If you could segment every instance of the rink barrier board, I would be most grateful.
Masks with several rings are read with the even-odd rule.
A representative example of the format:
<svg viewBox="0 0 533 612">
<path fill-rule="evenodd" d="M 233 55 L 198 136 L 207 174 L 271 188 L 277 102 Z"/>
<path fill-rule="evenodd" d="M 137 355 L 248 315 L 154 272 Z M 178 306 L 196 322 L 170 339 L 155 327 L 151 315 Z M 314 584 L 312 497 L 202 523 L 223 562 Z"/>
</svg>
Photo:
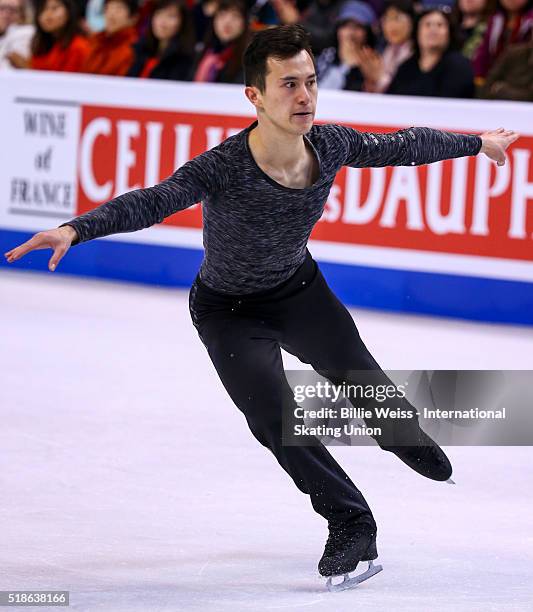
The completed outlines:
<svg viewBox="0 0 533 612">
<path fill-rule="evenodd" d="M 320 268 L 334 292 L 348 306 L 502 323 L 533 325 L 533 285 L 529 283 L 495 279 L 389 269 L 341 264 L 319 261 Z M 199 269 L 203 256 L 203 250 L 155 245 L 142 245 L 118 241 L 96 240 L 73 247 L 54 274 L 83 276 L 169 287 L 190 287 Z M 1 265 L 2 269 L 39 271 L 50 274 L 47 268 L 51 250 L 39 250 L 12 264 L 8 264 L 2 256 Z M 0 247 L 3 253 L 30 238 L 32 234 L 18 231 L 0 230 Z"/>
<path fill-rule="evenodd" d="M 498 168 L 483 155 L 417 167 L 341 169 L 334 182 L 322 216 L 311 236 L 310 248 L 337 294 L 350 305 L 480 320 L 533 324 L 533 131 L 531 104 L 497 101 L 431 99 L 321 90 L 316 122 L 339 123 L 364 131 L 388 132 L 415 125 L 478 134 L 498 126 L 505 116 L 505 127 L 519 131 L 522 137 L 509 149 L 509 163 Z M 6 144 L 0 171 L 0 240 L 5 251 L 37 232 L 55 226 L 93 208 L 117 194 L 157 183 L 190 159 L 250 125 L 256 117 L 240 86 L 138 80 L 88 75 L 15 71 L 0 74 L 0 128 Z M 75 247 L 60 267 L 61 273 L 169 286 L 189 286 L 202 259 L 202 208 L 196 205 L 165 218 L 164 222 L 138 232 L 121 234 Z M 47 271 L 47 255 L 33 252 L 12 267 Z"/>
</svg>

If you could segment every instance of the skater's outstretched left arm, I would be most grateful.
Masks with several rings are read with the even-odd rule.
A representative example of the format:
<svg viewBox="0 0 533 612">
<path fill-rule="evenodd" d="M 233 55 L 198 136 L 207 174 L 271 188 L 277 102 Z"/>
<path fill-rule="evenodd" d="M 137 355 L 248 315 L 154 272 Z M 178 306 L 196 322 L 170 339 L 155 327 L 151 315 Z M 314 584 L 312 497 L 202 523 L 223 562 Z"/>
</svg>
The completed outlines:
<svg viewBox="0 0 533 612">
<path fill-rule="evenodd" d="M 501 128 L 478 135 L 460 134 L 424 127 L 413 127 L 390 133 L 367 133 L 343 126 L 333 126 L 337 131 L 337 136 L 345 151 L 344 165 L 354 167 L 412 166 L 431 163 L 442 160 L 483 153 L 500 165 L 505 163 L 505 151 L 519 136 L 516 132 Z"/>
<path fill-rule="evenodd" d="M 76 230 L 77 236 L 72 245 L 113 234 L 137 231 L 162 222 L 165 218 L 202 200 L 211 193 L 222 188 L 222 183 L 226 175 L 224 154 L 215 148 L 199 155 L 178 168 L 172 175 L 151 187 L 133 190 L 117 197 L 60 226 L 69 225 Z"/>
<path fill-rule="evenodd" d="M 183 210 L 202 200 L 214 191 L 223 189 L 225 178 L 230 175 L 225 169 L 225 156 L 215 147 L 189 161 L 178 169 L 170 176 L 153 187 L 138 189 L 122 194 L 103 204 L 53 229 L 39 232 L 27 241 L 4 254 L 9 264 L 19 259 L 31 251 L 50 248 L 54 251 L 49 263 L 49 270 L 54 271 L 71 246 L 97 238 L 113 234 L 136 231 L 160 223 L 167 217 L 178 211 Z"/>
</svg>

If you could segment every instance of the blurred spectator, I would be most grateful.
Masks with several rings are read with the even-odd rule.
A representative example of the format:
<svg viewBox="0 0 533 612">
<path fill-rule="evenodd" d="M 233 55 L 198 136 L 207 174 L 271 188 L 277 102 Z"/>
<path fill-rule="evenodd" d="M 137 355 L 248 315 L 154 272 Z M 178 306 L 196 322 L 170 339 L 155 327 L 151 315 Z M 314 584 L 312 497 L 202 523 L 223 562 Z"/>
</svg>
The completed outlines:
<svg viewBox="0 0 533 612">
<path fill-rule="evenodd" d="M 345 0 L 315 0 L 301 18 L 300 22 L 309 33 L 312 47 L 315 55 L 319 55 L 321 51 L 336 44 L 335 28 L 338 14 Z"/>
<path fill-rule="evenodd" d="M 139 10 L 139 14 L 136 27 L 137 29 L 138 38 L 144 37 L 148 32 L 154 10 L 155 10 L 156 0 L 142 0 L 140 4 Z M 187 8 L 187 3 L 184 1 L 185 8 Z"/>
<path fill-rule="evenodd" d="M 28 63 L 31 52 L 30 50 L 31 40 L 35 30 L 34 26 L 29 23 L 31 19 L 31 10 L 28 4 L 27 0 L 0 0 L 0 69 L 12 69 L 18 67 L 18 63 L 24 65 Z"/>
<path fill-rule="evenodd" d="M 298 8 L 293 0 L 252 0 L 247 3 L 249 8 L 249 21 L 251 30 L 256 31 L 268 27 L 285 23 L 298 23 L 300 16 Z"/>
<path fill-rule="evenodd" d="M 211 31 L 208 33 L 204 50 L 198 55 L 194 70 L 194 81 L 205 82 L 244 83 L 244 77 L 242 65 L 242 57 L 249 38 L 249 31 L 246 7 L 240 0 L 221 0 L 214 15 Z"/>
<path fill-rule="evenodd" d="M 400 66 L 387 92 L 393 94 L 465 98 L 473 97 L 474 93 L 473 72 L 469 61 L 459 52 L 454 50 L 455 35 L 450 18 L 449 10 L 437 9 L 431 9 L 420 15 L 415 26 L 414 41 L 414 55 Z"/>
<path fill-rule="evenodd" d="M 80 19 L 84 20 L 86 13 L 86 11 L 88 0 L 75 0 L 75 3 L 77 7 L 77 13 Z"/>
<path fill-rule="evenodd" d="M 528 41 L 530 33 L 533 28 L 533 0 L 499 0 L 496 13 L 489 19 L 488 26 L 482 41 L 473 58 L 474 70 L 477 84 L 481 85 L 488 72 L 502 51 L 510 45 Z"/>
<path fill-rule="evenodd" d="M 23 22 L 23 6 L 19 0 L 0 0 L 0 44 L 8 28 L 12 24 L 19 24 Z"/>
<path fill-rule="evenodd" d="M 138 11 L 137 0 L 104 0 L 105 31 L 93 34 L 89 39 L 90 47 L 90 54 L 83 68 L 84 72 L 96 74 L 125 76 L 133 61 L 133 52 L 132 45 L 137 39 L 137 34 L 134 26 Z"/>
<path fill-rule="evenodd" d="M 32 41 L 32 55 L 29 65 L 31 69 L 73 72 L 80 72 L 89 54 L 89 44 L 80 27 L 78 8 L 74 0 L 43 0 L 37 5 L 35 14 L 36 31 Z"/>
<path fill-rule="evenodd" d="M 275 25 L 290 25 L 302 22 L 303 17 L 308 9 L 312 10 L 311 6 L 317 1 L 315 0 L 251 0 L 250 16 L 251 30 L 256 30 Z"/>
<path fill-rule="evenodd" d="M 158 0 L 155 7 L 147 34 L 134 45 L 134 60 L 128 72 L 128 76 L 174 80 L 189 80 L 195 38 L 191 15 L 181 0 Z"/>
<path fill-rule="evenodd" d="M 495 9 L 495 0 L 458 0 L 452 11 L 452 18 L 458 26 L 458 38 L 461 51 L 465 56 L 471 60 L 481 43 L 487 27 L 488 19 Z"/>
<path fill-rule="evenodd" d="M 524 101 L 533 101 L 533 34 L 528 43 L 512 46 L 503 52 L 489 73 L 485 85 L 481 92 L 481 97 L 497 99 Z"/>
<path fill-rule="evenodd" d="M 415 12 L 416 14 L 425 13 L 431 9 L 435 9 L 447 11 L 451 11 L 456 4 L 456 0 L 415 0 L 414 4 Z"/>
<path fill-rule="evenodd" d="M 374 53 L 364 62 L 363 69 L 366 79 L 366 90 L 380 93 L 386 91 L 401 64 L 413 54 L 412 36 L 415 16 L 412 0 L 390 0 L 387 4 L 381 20 L 381 25 L 384 39 L 386 44 L 381 55 Z"/>
<path fill-rule="evenodd" d="M 298 24 L 301 18 L 296 0 L 270 0 L 270 2 L 266 3 L 271 5 L 274 13 L 274 17 L 270 22 L 266 21 L 267 25 L 275 25 L 279 24 L 288 25 Z"/>
<path fill-rule="evenodd" d="M 212 24 L 212 19 L 218 5 L 218 0 L 201 0 L 195 4 L 192 10 L 197 41 L 203 41 Z"/>
<path fill-rule="evenodd" d="M 85 14 L 86 23 L 89 31 L 95 33 L 104 31 L 105 27 L 104 8 L 105 0 L 88 0 L 86 7 Z"/>
<path fill-rule="evenodd" d="M 336 42 L 335 46 L 325 49 L 317 59 L 317 71 L 320 88 L 356 91 L 363 91 L 365 79 L 362 69 L 362 65 L 368 56 L 369 47 L 375 46 L 375 38 L 371 27 L 376 18 L 374 11 L 369 5 L 357 0 L 350 0 L 343 5 L 337 19 L 336 30 Z"/>
</svg>

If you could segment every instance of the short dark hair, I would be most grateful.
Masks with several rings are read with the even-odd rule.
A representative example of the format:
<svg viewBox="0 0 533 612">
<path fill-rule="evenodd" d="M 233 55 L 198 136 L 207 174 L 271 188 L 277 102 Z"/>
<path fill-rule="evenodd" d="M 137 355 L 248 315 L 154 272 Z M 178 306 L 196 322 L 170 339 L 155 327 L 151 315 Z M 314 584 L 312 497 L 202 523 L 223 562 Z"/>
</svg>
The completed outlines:
<svg viewBox="0 0 533 612">
<path fill-rule="evenodd" d="M 288 59 L 295 56 L 303 50 L 307 51 L 315 66 L 315 59 L 310 45 L 309 34 L 301 25 L 283 25 L 262 30 L 254 35 L 244 54 L 243 58 L 245 82 L 246 86 L 255 86 L 262 92 L 266 89 L 267 61 L 270 56 L 276 59 Z"/>
<path fill-rule="evenodd" d="M 108 4 L 109 2 L 113 1 L 120 2 L 125 5 L 128 9 L 130 17 L 136 15 L 139 11 L 139 0 L 104 0 L 104 6 Z"/>
</svg>

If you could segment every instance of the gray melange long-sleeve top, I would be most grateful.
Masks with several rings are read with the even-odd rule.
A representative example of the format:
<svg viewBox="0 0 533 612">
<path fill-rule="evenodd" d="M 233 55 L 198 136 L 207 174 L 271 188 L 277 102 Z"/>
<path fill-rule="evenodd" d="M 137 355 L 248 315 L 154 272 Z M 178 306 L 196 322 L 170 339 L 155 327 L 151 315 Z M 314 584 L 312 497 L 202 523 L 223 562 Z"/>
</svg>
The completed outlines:
<svg viewBox="0 0 533 612">
<path fill-rule="evenodd" d="M 410 128 L 387 134 L 362 132 L 339 125 L 314 125 L 305 138 L 318 160 L 319 175 L 315 183 L 303 189 L 288 188 L 276 182 L 258 167 L 249 149 L 248 134 L 258 124 L 254 124 L 178 168 L 171 176 L 154 186 L 125 193 L 64 224 L 74 227 L 80 239 L 73 244 L 116 233 L 131 232 L 152 226 L 172 214 L 201 201 L 203 208 L 203 239 L 205 254 L 200 270 L 200 279 L 209 287 L 222 293 L 239 295 L 261 291 L 274 287 L 289 278 L 304 260 L 307 242 L 314 226 L 321 216 L 336 174 L 342 166 L 360 167 L 380 167 L 394 165 L 421 165 L 445 159 L 478 154 L 482 145 L 480 136 L 455 134 L 428 128 Z"/>
</svg>

